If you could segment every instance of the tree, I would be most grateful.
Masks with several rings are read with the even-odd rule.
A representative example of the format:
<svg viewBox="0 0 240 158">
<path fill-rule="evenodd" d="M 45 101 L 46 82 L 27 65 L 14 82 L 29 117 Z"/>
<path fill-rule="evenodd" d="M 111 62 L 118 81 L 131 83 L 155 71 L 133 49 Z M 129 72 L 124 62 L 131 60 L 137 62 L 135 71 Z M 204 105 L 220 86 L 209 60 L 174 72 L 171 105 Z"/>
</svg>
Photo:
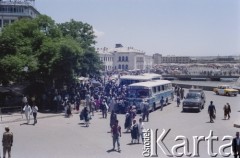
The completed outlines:
<svg viewBox="0 0 240 158">
<path fill-rule="evenodd" d="M 94 47 L 91 47 L 96 43 L 95 39 L 96 37 L 94 34 L 93 28 L 90 24 L 84 23 L 80 21 L 76 21 L 72 19 L 70 22 L 66 22 L 61 24 L 58 24 L 59 29 L 61 30 L 64 37 L 70 37 L 77 41 L 80 47 L 83 48 L 83 55 L 81 56 L 80 67 L 77 72 L 78 75 L 85 76 L 88 74 L 100 74 L 99 70 L 102 69 L 102 64 Z"/>
<path fill-rule="evenodd" d="M 52 82 L 50 81 L 57 81 L 59 85 L 73 80 L 78 75 L 85 75 L 91 73 L 99 73 L 100 62 L 94 48 L 92 46 L 95 42 L 94 38 L 95 38 L 92 26 L 86 23 L 74 21 L 74 20 L 58 25 L 49 17 L 45 15 L 41 15 L 34 19 L 22 19 L 9 25 L 3 29 L 0 35 L 0 74 L 1 72 L 0 81 L 12 81 L 17 82 L 23 80 L 23 79 L 32 82 L 39 80 L 43 81 L 46 85 L 51 86 Z M 24 66 L 29 68 L 27 73 L 23 71 Z"/>
<path fill-rule="evenodd" d="M 64 23 L 58 24 L 58 26 L 62 33 L 64 37 L 70 36 L 71 37 L 78 42 L 83 49 L 87 49 L 89 48 L 96 43 L 95 39 L 96 37 L 94 34 L 93 27 L 90 25 L 86 23 L 84 23 L 80 21 L 76 21 L 72 19 L 70 22 L 66 22 Z"/>
</svg>

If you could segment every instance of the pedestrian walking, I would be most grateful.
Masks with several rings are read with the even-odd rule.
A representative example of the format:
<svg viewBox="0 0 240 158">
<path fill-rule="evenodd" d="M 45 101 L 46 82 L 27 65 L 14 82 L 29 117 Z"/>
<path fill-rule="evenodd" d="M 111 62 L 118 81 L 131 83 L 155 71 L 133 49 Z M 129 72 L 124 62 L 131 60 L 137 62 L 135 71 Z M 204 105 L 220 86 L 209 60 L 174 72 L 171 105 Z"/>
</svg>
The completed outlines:
<svg viewBox="0 0 240 158">
<path fill-rule="evenodd" d="M 92 116 L 94 116 L 94 112 L 96 105 L 94 99 L 91 99 L 90 102 L 90 111 L 92 114 Z"/>
<path fill-rule="evenodd" d="M 225 104 L 223 109 L 224 111 L 224 119 L 226 119 L 226 118 L 229 119 L 230 119 L 231 108 L 229 103 L 228 103 L 226 104 Z M 227 117 L 228 117 L 229 118 L 227 118 Z"/>
<path fill-rule="evenodd" d="M 210 123 L 214 123 L 213 119 L 215 119 L 216 115 L 216 110 L 214 104 L 213 106 L 213 101 L 211 101 L 209 107 L 208 108 L 208 112 L 210 119 Z"/>
<path fill-rule="evenodd" d="M 5 127 L 5 133 L 4 131 L 2 139 L 3 153 L 3 158 L 6 158 L 6 153 L 8 153 L 8 158 L 11 158 L 11 149 L 13 142 L 13 134 L 14 133 L 10 132 L 10 130 L 8 126 Z"/>
<path fill-rule="evenodd" d="M 119 137 L 121 137 L 121 126 L 118 125 L 119 121 L 117 120 L 116 120 L 114 125 L 113 125 L 111 130 L 113 141 L 113 149 L 111 150 L 115 150 L 115 145 L 117 142 L 118 150 L 119 152 L 120 150 L 120 144 Z"/>
<path fill-rule="evenodd" d="M 108 106 L 106 102 L 106 100 L 103 100 L 101 107 L 102 112 L 102 116 L 103 118 L 107 118 Z"/>
<path fill-rule="evenodd" d="M 166 97 L 166 103 L 165 103 L 167 107 L 168 103 L 168 97 Z"/>
<path fill-rule="evenodd" d="M 184 97 L 184 89 L 182 87 L 180 90 L 180 95 L 182 101 Z"/>
<path fill-rule="evenodd" d="M 132 125 L 132 119 L 130 114 L 128 113 L 126 113 L 126 116 L 124 126 L 126 130 L 126 132 L 130 132 L 129 131 Z"/>
<path fill-rule="evenodd" d="M 180 96 L 177 96 L 177 107 L 179 107 L 181 102 Z"/>
<path fill-rule="evenodd" d="M 72 116 L 72 114 L 71 110 L 72 112 L 71 107 L 70 101 L 67 102 L 66 111 L 66 117 L 70 118 L 68 117 Z"/>
<path fill-rule="evenodd" d="M 24 107 L 23 110 L 25 114 L 27 122 L 28 125 L 30 121 L 30 115 L 32 112 L 31 106 L 27 103 L 29 102 L 27 102 Z"/>
<path fill-rule="evenodd" d="M 110 128 L 114 125 L 117 119 L 117 115 L 114 111 L 113 109 L 110 116 Z"/>
<path fill-rule="evenodd" d="M 137 120 L 133 120 L 133 124 L 131 128 L 131 139 L 132 137 L 131 143 L 136 143 L 137 140 L 139 143 L 138 135 L 139 137 L 139 130 L 138 125 L 136 121 Z"/>
<path fill-rule="evenodd" d="M 236 132 L 236 137 L 233 139 L 232 144 L 232 149 L 234 156 L 234 158 L 235 158 L 239 157 L 240 158 L 240 144 L 239 132 Z"/>
<path fill-rule="evenodd" d="M 161 112 L 163 110 L 164 100 L 163 95 L 160 100 L 160 106 Z"/>
<path fill-rule="evenodd" d="M 85 122 L 86 127 L 89 127 L 90 116 L 89 113 L 87 106 L 86 108 L 85 106 L 82 112 L 83 117 Z"/>
<path fill-rule="evenodd" d="M 138 144 L 139 142 L 140 136 L 143 144 L 144 143 L 144 139 L 143 134 L 144 126 L 143 119 L 141 118 L 139 118 L 138 131 L 139 132 L 138 139 Z"/>
<path fill-rule="evenodd" d="M 32 112 L 34 120 L 33 126 L 34 125 L 37 123 L 37 117 L 38 107 L 34 104 L 32 107 Z"/>
<path fill-rule="evenodd" d="M 147 101 L 144 101 L 143 104 L 142 115 L 142 119 L 144 122 L 146 117 L 148 123 L 149 119 L 149 105 Z"/>
</svg>

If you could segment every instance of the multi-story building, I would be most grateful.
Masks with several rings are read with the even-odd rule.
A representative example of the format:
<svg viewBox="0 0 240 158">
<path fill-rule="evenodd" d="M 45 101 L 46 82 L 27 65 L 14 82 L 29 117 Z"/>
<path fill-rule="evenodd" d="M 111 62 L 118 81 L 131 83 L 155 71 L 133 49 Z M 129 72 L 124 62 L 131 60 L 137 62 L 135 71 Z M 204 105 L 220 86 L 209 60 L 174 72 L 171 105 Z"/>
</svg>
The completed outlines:
<svg viewBox="0 0 240 158">
<path fill-rule="evenodd" d="M 115 70 L 131 70 L 138 69 L 143 70 L 144 68 L 144 59 L 145 53 L 139 50 L 135 49 L 132 47 L 115 47 L 115 48 L 110 50 L 110 51 L 113 55 L 114 59 L 113 66 Z"/>
<path fill-rule="evenodd" d="M 154 54 L 153 55 L 153 60 L 154 64 L 169 63 L 191 63 L 191 58 L 187 56 L 162 56 L 162 54 L 156 53 Z"/>
<path fill-rule="evenodd" d="M 105 67 L 105 71 L 114 70 L 118 70 L 122 71 L 129 70 L 134 70 L 138 69 L 140 70 L 151 69 L 153 61 L 151 56 L 146 56 L 144 52 L 133 48 L 134 47 L 124 47 L 120 44 L 116 44 L 115 48 L 111 49 L 105 48 L 99 49 L 98 47 L 97 51 L 99 54 L 100 59 L 103 63 Z"/>
<path fill-rule="evenodd" d="M 145 55 L 145 64 L 144 62 L 145 68 L 143 69 L 149 70 L 153 68 L 153 56 L 147 55 Z"/>
<path fill-rule="evenodd" d="M 7 25 L 14 22 L 15 21 L 22 18 L 34 18 L 39 15 L 41 14 L 35 9 L 33 5 L 33 1 L 23 0 L 0 0 L 0 30 L 6 25 Z"/>
<path fill-rule="evenodd" d="M 156 53 L 154 54 L 153 55 L 153 64 L 155 65 L 163 63 L 162 62 L 162 54 Z"/>
<path fill-rule="evenodd" d="M 106 47 L 97 49 L 98 54 L 99 54 L 100 61 L 102 61 L 104 68 L 105 71 L 109 71 L 113 70 L 113 54 L 109 52 L 108 53 L 108 48 L 104 48 Z"/>
<path fill-rule="evenodd" d="M 188 56 L 163 56 L 162 59 L 162 63 L 190 63 L 191 62 L 191 58 Z"/>
</svg>

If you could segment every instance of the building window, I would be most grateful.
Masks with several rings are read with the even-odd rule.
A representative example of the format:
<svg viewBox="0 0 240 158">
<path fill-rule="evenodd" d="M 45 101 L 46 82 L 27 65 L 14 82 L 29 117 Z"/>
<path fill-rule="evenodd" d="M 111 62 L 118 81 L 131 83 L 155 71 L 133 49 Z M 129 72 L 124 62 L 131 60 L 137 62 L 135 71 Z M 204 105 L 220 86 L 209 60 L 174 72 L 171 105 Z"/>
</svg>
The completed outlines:
<svg viewBox="0 0 240 158">
<path fill-rule="evenodd" d="M 128 63 L 128 56 L 125 57 L 125 58 Z"/>
<path fill-rule="evenodd" d="M 124 56 L 122 56 L 122 61 L 124 61 Z"/>
<path fill-rule="evenodd" d="M 128 70 L 128 65 L 125 65 L 125 69 Z"/>
<path fill-rule="evenodd" d="M 124 70 L 124 65 L 122 65 L 122 70 Z"/>
<path fill-rule="evenodd" d="M 2 20 L 0 18 L 0 29 L 2 26 Z"/>
<path fill-rule="evenodd" d="M 121 61 L 121 57 L 119 55 L 119 61 Z"/>
<path fill-rule="evenodd" d="M 118 69 L 121 69 L 121 65 L 120 66 L 119 64 Z"/>
</svg>

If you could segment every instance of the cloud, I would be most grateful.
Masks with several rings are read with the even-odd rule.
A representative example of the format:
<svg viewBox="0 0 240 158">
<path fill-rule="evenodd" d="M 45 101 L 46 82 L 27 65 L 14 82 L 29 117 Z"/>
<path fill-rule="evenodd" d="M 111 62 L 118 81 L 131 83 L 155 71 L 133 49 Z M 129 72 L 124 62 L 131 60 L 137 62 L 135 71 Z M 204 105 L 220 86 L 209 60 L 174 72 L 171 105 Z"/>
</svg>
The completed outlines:
<svg viewBox="0 0 240 158">
<path fill-rule="evenodd" d="M 100 37 L 104 36 L 105 33 L 94 28 L 93 30 L 95 35 L 95 36 Z"/>
</svg>

